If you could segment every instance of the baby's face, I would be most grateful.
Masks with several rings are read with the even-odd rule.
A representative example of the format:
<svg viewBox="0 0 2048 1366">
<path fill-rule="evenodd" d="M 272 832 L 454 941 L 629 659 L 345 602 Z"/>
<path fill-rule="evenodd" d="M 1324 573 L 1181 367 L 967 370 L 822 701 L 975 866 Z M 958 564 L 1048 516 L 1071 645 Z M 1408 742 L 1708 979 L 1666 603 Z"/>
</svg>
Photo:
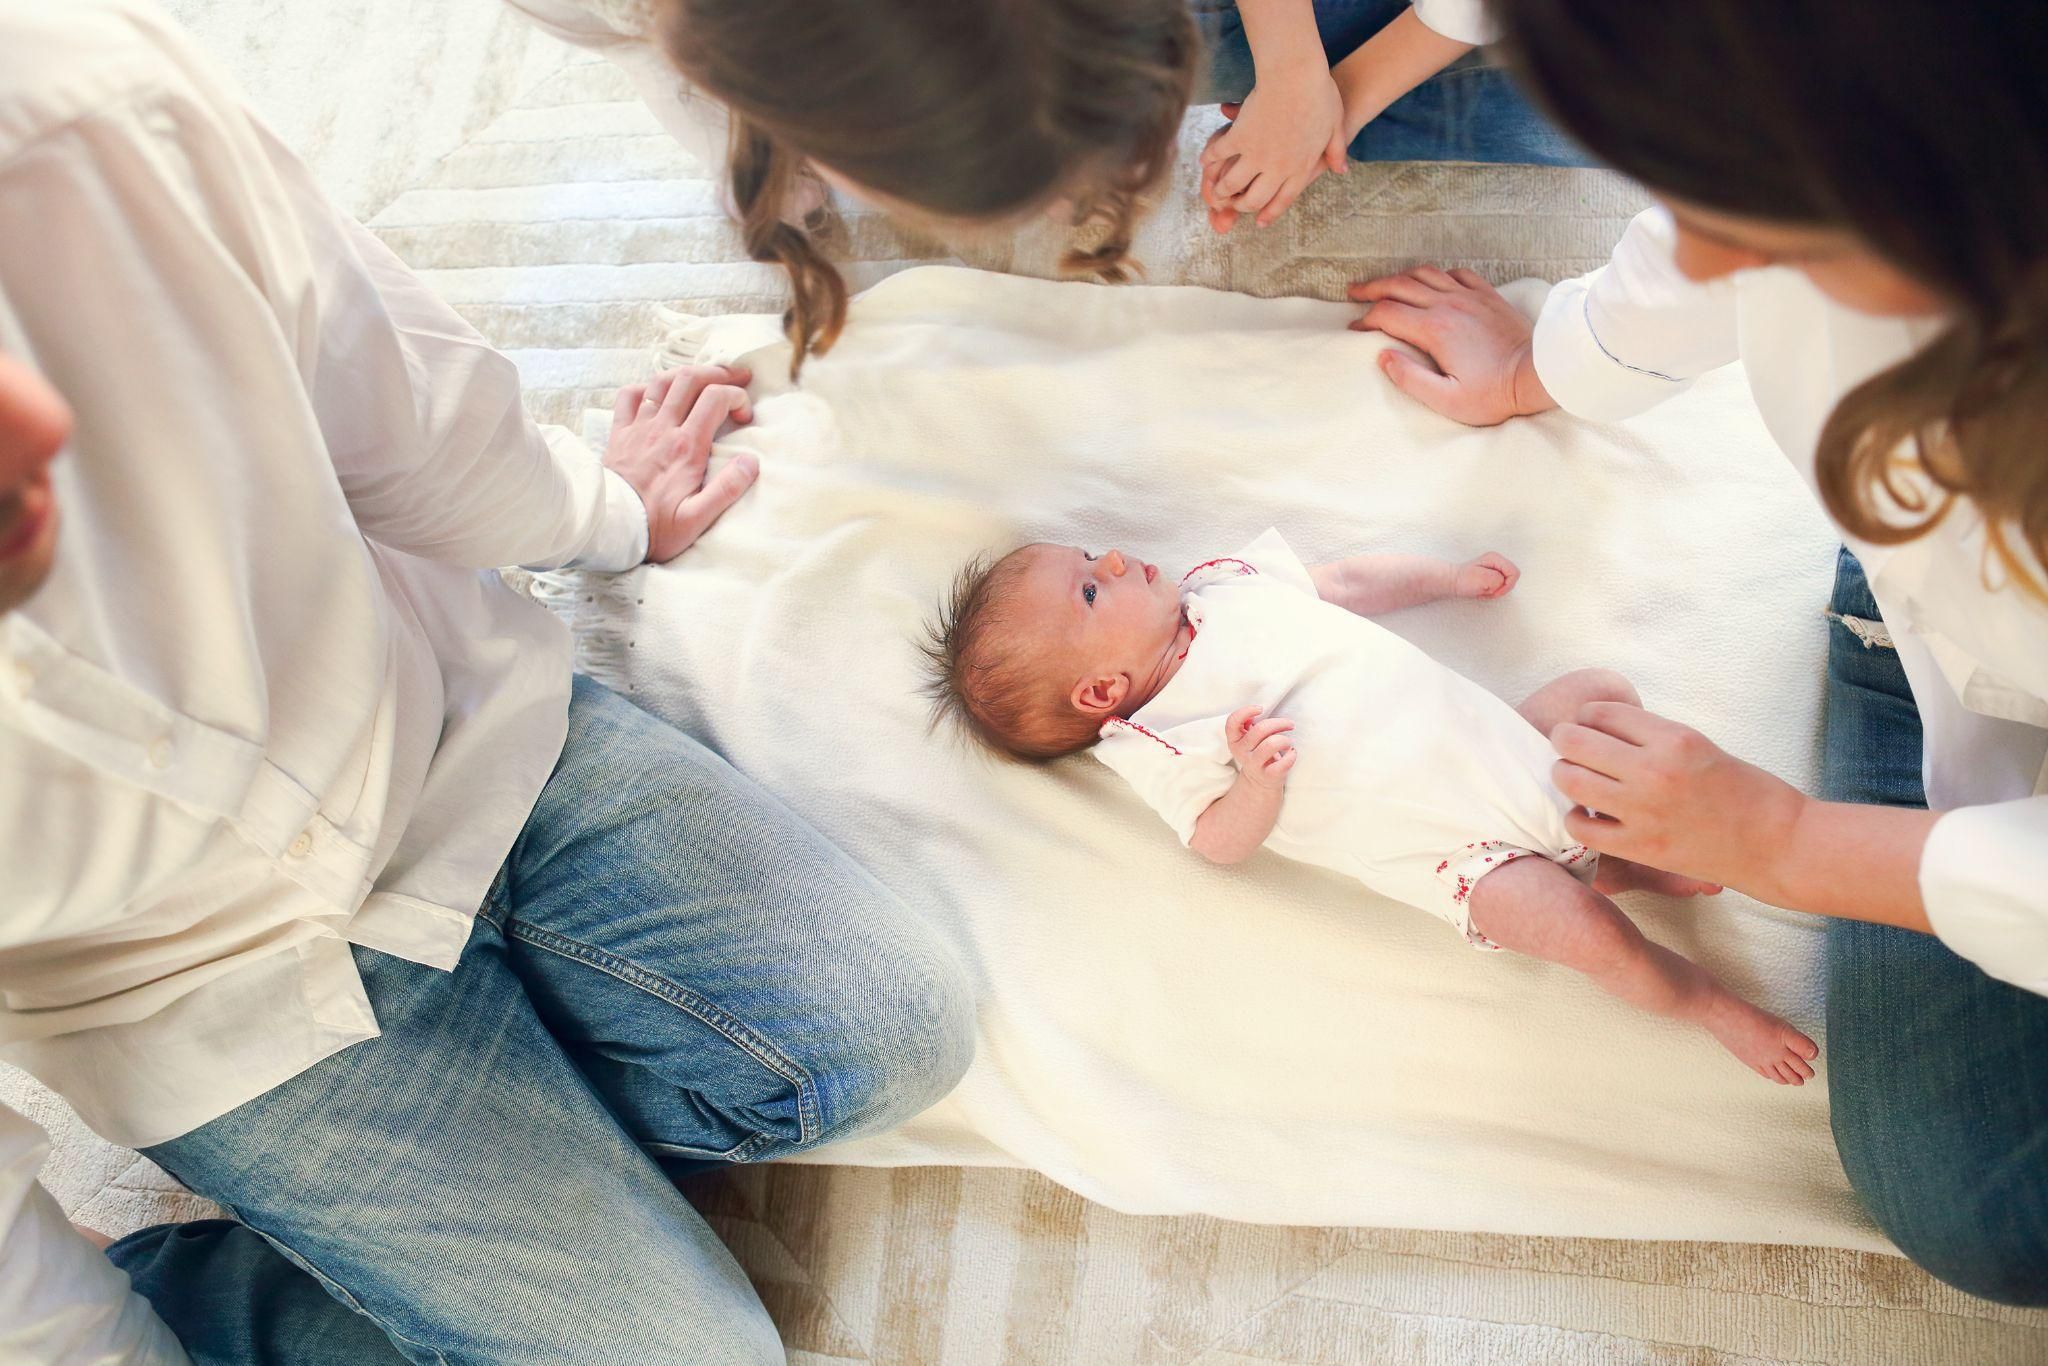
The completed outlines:
<svg viewBox="0 0 2048 1366">
<path fill-rule="evenodd" d="M 1153 565 L 1112 549 L 1098 555 L 1076 547 L 1041 544 L 1026 549 L 1027 564 L 1014 589 L 1020 619 L 1033 623 L 1048 664 L 1071 672 L 1075 678 L 1123 675 L 1142 690 L 1168 658 L 1182 624 L 1178 584 Z"/>
</svg>

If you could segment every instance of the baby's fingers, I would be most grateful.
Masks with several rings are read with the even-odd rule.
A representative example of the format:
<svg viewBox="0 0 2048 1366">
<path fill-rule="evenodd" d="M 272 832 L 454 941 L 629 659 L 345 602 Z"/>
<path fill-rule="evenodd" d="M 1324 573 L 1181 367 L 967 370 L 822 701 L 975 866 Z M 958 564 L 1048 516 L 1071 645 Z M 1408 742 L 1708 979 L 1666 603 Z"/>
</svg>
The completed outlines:
<svg viewBox="0 0 2048 1366">
<path fill-rule="evenodd" d="M 1267 759 L 1294 750 L 1294 742 L 1285 734 L 1277 734 L 1265 738 L 1255 747 L 1253 752 L 1255 757 Z"/>
<path fill-rule="evenodd" d="M 1258 722 L 1245 733 L 1244 746 L 1248 749 L 1255 749 L 1261 744 L 1276 736 L 1284 735 L 1295 727 L 1291 720 L 1275 717 Z"/>
<path fill-rule="evenodd" d="M 1254 705 L 1240 708 L 1229 715 L 1225 723 L 1226 738 L 1233 744 L 1243 740 L 1253 724 L 1263 713 L 1263 709 Z"/>
<path fill-rule="evenodd" d="M 1298 751 L 1290 748 L 1274 755 L 1265 761 L 1262 771 L 1264 776 L 1271 778 L 1279 778 L 1289 772 L 1296 762 Z"/>
</svg>

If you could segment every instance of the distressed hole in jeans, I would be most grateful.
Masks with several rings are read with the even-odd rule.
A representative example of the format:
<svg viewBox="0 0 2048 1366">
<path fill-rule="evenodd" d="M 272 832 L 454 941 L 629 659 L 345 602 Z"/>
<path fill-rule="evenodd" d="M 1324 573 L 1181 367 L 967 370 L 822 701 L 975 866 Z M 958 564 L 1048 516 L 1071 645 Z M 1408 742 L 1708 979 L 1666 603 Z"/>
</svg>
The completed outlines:
<svg viewBox="0 0 2048 1366">
<path fill-rule="evenodd" d="M 1884 621 L 1844 615 L 1830 609 L 1823 612 L 1825 617 L 1846 627 L 1866 648 L 1897 649 Z"/>
</svg>

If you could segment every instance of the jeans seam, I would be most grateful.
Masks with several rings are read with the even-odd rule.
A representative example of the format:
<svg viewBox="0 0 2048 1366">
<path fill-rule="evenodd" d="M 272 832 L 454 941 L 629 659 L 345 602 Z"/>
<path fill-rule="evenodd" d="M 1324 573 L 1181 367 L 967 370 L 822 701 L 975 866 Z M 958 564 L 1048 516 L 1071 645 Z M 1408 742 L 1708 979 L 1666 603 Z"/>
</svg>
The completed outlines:
<svg viewBox="0 0 2048 1366">
<path fill-rule="evenodd" d="M 384 1319 L 372 1312 L 343 1284 L 316 1266 L 301 1253 L 277 1236 L 244 1221 L 245 1226 L 276 1248 L 280 1254 L 311 1276 L 331 1295 L 336 1295 L 350 1309 L 366 1318 L 388 1337 L 431 1356 L 432 1360 L 445 1366 L 448 1359 L 438 1348 L 411 1338 L 393 1328 Z"/>
<path fill-rule="evenodd" d="M 558 933 L 508 920 L 503 928 L 507 934 L 534 947 L 589 966 L 650 995 L 702 1023 L 793 1086 L 798 1096 L 799 1144 L 809 1144 L 817 1139 L 822 1131 L 814 1081 L 806 1071 L 750 1027 L 700 995 L 625 958 Z M 762 1133 L 731 1151 L 748 1154 L 774 1140 L 773 1135 Z"/>
<path fill-rule="evenodd" d="M 741 1163 L 751 1160 L 755 1153 L 773 1141 L 773 1134 L 757 1134 L 731 1149 L 717 1152 L 685 1144 L 668 1143 L 656 1140 L 640 1140 L 639 1147 L 654 1154 Z"/>
</svg>

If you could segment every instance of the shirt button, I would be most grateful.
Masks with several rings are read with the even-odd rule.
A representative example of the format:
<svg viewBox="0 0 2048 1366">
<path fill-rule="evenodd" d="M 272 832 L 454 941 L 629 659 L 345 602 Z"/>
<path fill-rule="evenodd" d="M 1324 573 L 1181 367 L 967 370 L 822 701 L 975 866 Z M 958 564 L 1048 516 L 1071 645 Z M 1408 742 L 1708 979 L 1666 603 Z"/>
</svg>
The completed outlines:
<svg viewBox="0 0 2048 1366">
<path fill-rule="evenodd" d="M 287 851 L 292 857 L 303 858 L 311 851 L 313 840 L 310 832 L 301 832 L 290 844 Z"/>
<path fill-rule="evenodd" d="M 168 738 L 159 738 L 150 745 L 147 752 L 148 761 L 152 767 L 159 769 L 168 768 L 174 755 L 174 746 Z"/>
</svg>

